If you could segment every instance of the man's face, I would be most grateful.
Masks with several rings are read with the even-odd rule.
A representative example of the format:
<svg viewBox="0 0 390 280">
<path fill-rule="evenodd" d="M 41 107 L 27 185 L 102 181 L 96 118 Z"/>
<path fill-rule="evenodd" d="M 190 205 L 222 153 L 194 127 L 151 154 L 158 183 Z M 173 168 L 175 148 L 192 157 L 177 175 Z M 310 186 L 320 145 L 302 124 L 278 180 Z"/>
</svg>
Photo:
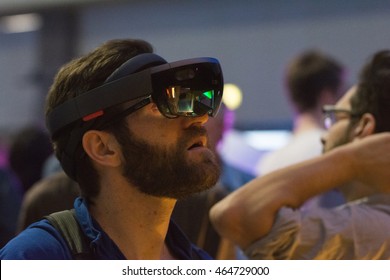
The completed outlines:
<svg viewBox="0 0 390 280">
<path fill-rule="evenodd" d="M 153 196 L 174 198 L 179 199 L 207 189 L 215 185 L 219 177 L 220 172 L 216 157 L 208 147 L 207 133 L 203 125 L 208 118 L 207 116 L 192 118 L 181 117 L 174 119 L 167 119 L 160 114 L 155 104 L 151 104 L 132 115 L 128 122 L 129 134 L 123 136 L 121 142 L 124 161 L 123 174 L 131 184 L 137 187 L 140 191 Z"/>
<path fill-rule="evenodd" d="M 323 144 L 323 152 L 325 153 L 337 147 L 348 143 L 353 140 L 353 128 L 351 125 L 351 119 L 349 114 L 345 112 L 334 112 L 336 121 L 328 130 L 323 136 L 321 140 Z M 356 92 L 356 87 L 352 87 L 335 105 L 335 109 L 347 110 L 350 111 L 351 107 L 350 101 L 352 97 Z"/>
</svg>

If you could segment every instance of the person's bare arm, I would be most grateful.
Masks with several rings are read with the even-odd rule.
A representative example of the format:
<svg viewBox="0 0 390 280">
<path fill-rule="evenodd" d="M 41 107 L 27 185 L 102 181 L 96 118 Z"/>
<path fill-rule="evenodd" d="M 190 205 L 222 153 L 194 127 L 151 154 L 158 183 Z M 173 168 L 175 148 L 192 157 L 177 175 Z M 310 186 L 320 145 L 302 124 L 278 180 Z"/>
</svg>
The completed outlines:
<svg viewBox="0 0 390 280">
<path fill-rule="evenodd" d="M 244 249 L 252 243 L 269 232 L 274 222 L 278 210 L 284 206 L 296 208 L 311 197 L 353 180 L 360 181 L 373 186 L 380 192 L 390 192 L 390 133 L 380 133 L 338 148 L 324 155 L 271 173 L 253 180 L 228 196 L 213 207 L 210 212 L 211 219 L 218 232 L 223 236 L 230 239 Z"/>
</svg>

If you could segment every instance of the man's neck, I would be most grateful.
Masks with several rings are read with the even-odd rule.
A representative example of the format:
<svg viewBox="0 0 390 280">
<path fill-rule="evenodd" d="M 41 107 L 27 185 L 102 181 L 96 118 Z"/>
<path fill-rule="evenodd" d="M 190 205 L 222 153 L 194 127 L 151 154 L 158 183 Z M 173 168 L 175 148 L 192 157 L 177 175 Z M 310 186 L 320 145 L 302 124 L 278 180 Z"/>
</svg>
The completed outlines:
<svg viewBox="0 0 390 280">
<path fill-rule="evenodd" d="M 103 186 L 100 194 L 93 206 L 90 207 L 91 215 L 96 219 L 99 224 L 115 243 L 127 259 L 169 259 L 173 257 L 165 244 L 165 238 L 167 233 L 172 211 L 176 200 L 164 198 L 159 198 L 147 195 L 140 192 L 135 188 L 123 182 L 116 182 L 111 181 Z"/>
</svg>

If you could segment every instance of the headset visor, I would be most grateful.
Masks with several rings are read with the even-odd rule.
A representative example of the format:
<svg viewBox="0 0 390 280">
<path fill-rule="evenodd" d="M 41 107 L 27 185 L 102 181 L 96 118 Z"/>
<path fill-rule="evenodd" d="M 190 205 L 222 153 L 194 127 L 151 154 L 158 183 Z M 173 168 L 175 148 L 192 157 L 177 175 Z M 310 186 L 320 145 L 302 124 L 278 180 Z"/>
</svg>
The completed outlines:
<svg viewBox="0 0 390 280">
<path fill-rule="evenodd" d="M 213 58 L 195 58 L 159 65 L 134 73 L 129 74 L 104 84 L 62 104 L 55 108 L 49 115 L 47 119 L 47 126 L 52 136 L 66 126 L 76 121 L 82 120 L 85 122 L 90 121 L 98 117 L 104 117 L 105 110 L 109 107 L 142 97 L 152 96 L 152 100 L 156 103 L 161 113 L 165 116 L 169 118 L 180 116 L 194 117 L 206 114 L 214 117 L 217 113 L 222 99 L 223 81 L 222 71 L 218 61 Z M 126 64 L 120 71 L 126 72 Z"/>
<path fill-rule="evenodd" d="M 194 60 L 183 61 L 171 64 L 172 68 L 163 71 L 159 71 L 152 75 L 152 82 L 153 88 L 152 99 L 157 105 L 161 113 L 165 116 L 170 118 L 178 116 L 186 116 L 193 117 L 208 114 L 214 117 L 218 111 L 222 98 L 222 90 L 223 86 L 222 73 L 218 63 L 212 62 L 212 59 L 192 59 Z M 159 67 L 164 67 L 164 64 Z"/>
</svg>

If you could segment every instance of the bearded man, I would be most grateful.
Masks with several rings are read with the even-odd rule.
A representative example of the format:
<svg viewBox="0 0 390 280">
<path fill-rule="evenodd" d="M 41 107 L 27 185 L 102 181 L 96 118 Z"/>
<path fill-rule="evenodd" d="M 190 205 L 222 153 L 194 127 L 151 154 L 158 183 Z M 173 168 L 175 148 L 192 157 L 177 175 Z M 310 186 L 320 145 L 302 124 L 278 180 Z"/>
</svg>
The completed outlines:
<svg viewBox="0 0 390 280">
<path fill-rule="evenodd" d="M 189 242 L 184 235 L 171 219 L 171 213 L 177 200 L 202 191 L 215 185 L 219 176 L 219 169 L 216 157 L 208 146 L 208 138 L 204 125 L 210 116 L 216 116 L 222 99 L 223 77 L 218 60 L 211 58 L 195 58 L 169 63 L 153 52 L 152 46 L 147 42 L 140 40 L 113 40 L 105 43 L 90 53 L 67 64 L 57 74 L 46 101 L 46 118 L 56 155 L 67 175 L 79 184 L 81 196 L 74 202 L 75 216 L 90 250 L 90 259 L 208 259 L 209 255 Z M 74 257 L 65 239 L 47 218 L 33 224 L 8 243 L 0 252 L 1 259 L 70 259 Z"/>
</svg>

